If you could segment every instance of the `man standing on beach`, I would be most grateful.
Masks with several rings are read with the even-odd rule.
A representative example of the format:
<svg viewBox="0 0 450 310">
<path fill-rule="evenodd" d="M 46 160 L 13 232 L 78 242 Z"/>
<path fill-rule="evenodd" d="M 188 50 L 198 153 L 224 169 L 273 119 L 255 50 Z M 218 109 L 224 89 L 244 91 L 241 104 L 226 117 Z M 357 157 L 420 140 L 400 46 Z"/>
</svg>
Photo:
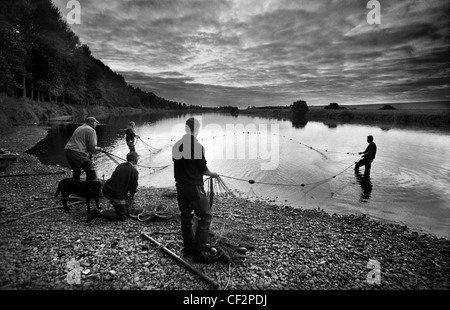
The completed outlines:
<svg viewBox="0 0 450 310">
<path fill-rule="evenodd" d="M 360 152 L 357 154 L 362 155 L 362 159 L 355 163 L 355 171 L 358 171 L 360 166 L 365 166 L 365 170 L 364 174 L 367 176 L 370 175 L 371 164 L 375 157 L 377 151 L 377 147 L 375 143 L 373 141 L 373 136 L 369 135 L 368 137 L 367 135 L 367 141 L 369 144 L 364 152 Z"/>
<path fill-rule="evenodd" d="M 136 135 L 135 131 L 134 133 L 135 122 L 131 121 L 126 131 L 126 137 L 125 137 L 127 145 L 128 145 L 130 152 L 135 152 L 135 138 L 138 139 L 140 135 Z"/>
<path fill-rule="evenodd" d="M 97 147 L 97 135 L 95 129 L 100 122 L 93 117 L 88 117 L 83 125 L 76 129 L 67 143 L 65 147 L 66 158 L 73 171 L 73 178 L 79 180 L 81 175 L 81 168 L 86 172 L 86 180 L 95 180 L 97 177 L 92 160 L 92 154 L 101 149 L 102 148 Z"/>
<path fill-rule="evenodd" d="M 189 118 L 186 122 L 185 129 L 186 133 L 180 140 L 176 142 L 172 149 L 172 156 L 174 163 L 174 175 L 176 183 L 178 205 L 181 212 L 181 227 L 184 245 L 184 254 L 193 256 L 194 263 L 213 263 L 218 259 L 207 255 L 205 249 L 208 238 L 212 217 L 210 205 L 204 189 L 203 174 L 215 178 L 219 177 L 218 174 L 210 171 L 207 166 L 203 147 L 198 141 L 196 137 L 200 128 L 200 122 L 194 118 Z M 193 222 L 194 212 L 199 221 L 195 233 L 193 229 Z"/>
<path fill-rule="evenodd" d="M 90 222 L 95 218 L 103 218 L 115 221 L 121 221 L 126 219 L 130 212 L 130 201 L 132 201 L 137 190 L 139 174 L 136 167 L 139 157 L 136 152 L 129 152 L 126 158 L 128 162 L 119 164 L 114 171 L 110 179 L 106 181 L 102 188 L 102 192 L 114 207 L 114 210 L 107 210 L 101 211 L 94 209 L 87 217 L 86 222 Z"/>
</svg>

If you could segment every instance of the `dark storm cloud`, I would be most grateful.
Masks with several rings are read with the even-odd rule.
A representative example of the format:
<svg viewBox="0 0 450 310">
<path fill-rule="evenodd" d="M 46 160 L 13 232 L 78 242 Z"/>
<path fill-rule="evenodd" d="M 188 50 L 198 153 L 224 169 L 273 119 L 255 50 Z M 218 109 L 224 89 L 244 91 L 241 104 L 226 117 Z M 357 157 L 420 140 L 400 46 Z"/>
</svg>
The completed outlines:
<svg viewBox="0 0 450 310">
<path fill-rule="evenodd" d="M 114 70 L 124 75 L 127 82 L 165 98 L 187 104 L 248 106 L 259 105 L 288 105 L 301 98 L 311 104 L 326 104 L 330 102 L 350 103 L 439 99 L 449 99 L 449 65 L 448 58 L 450 29 L 448 15 L 450 5 L 448 1 L 381 1 L 381 25 L 369 25 L 366 20 L 366 1 L 350 0 L 346 1 L 234 0 L 199 0 L 131 1 L 107 0 L 81 1 L 81 25 L 71 25 L 84 44 L 89 44 L 94 55 Z M 53 0 L 62 12 L 67 12 L 65 0 Z"/>
</svg>

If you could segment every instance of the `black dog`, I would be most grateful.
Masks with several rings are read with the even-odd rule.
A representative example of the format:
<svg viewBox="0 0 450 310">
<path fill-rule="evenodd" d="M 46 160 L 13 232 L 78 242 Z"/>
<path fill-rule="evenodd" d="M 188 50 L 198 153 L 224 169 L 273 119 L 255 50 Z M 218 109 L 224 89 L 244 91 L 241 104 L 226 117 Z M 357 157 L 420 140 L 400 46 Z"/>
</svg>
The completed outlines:
<svg viewBox="0 0 450 310">
<path fill-rule="evenodd" d="M 57 190 L 54 197 L 55 199 L 61 191 L 62 196 L 64 209 L 68 212 L 70 210 L 67 203 L 69 196 L 73 193 L 79 196 L 86 198 L 87 212 L 91 210 L 90 206 L 90 202 L 91 198 L 94 198 L 97 209 L 100 209 L 99 204 L 99 197 L 101 190 L 103 184 L 98 180 L 82 181 L 77 179 L 71 178 L 65 178 L 59 182 Z"/>
</svg>

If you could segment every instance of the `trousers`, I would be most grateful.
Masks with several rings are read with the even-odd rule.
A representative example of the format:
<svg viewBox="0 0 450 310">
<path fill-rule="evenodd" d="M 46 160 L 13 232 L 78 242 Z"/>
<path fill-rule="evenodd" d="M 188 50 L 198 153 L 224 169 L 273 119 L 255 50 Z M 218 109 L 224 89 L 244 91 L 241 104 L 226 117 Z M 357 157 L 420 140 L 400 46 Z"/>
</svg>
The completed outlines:
<svg viewBox="0 0 450 310">
<path fill-rule="evenodd" d="M 371 166 L 373 160 L 371 159 L 362 158 L 362 159 L 357 162 L 356 162 L 355 166 L 355 170 L 358 170 L 360 166 L 365 166 L 365 170 L 364 173 L 365 175 L 369 175 L 370 174 Z"/>
<path fill-rule="evenodd" d="M 122 221 L 126 219 L 129 213 L 129 207 L 127 204 L 119 205 L 113 204 L 114 210 L 105 210 L 101 212 L 100 211 L 99 217 L 102 218 L 108 219 L 114 221 Z"/>
<path fill-rule="evenodd" d="M 97 175 L 92 162 L 90 158 L 86 154 L 79 152 L 71 150 L 66 149 L 65 151 L 67 160 L 73 172 L 73 178 L 79 180 L 81 175 L 81 169 L 85 170 L 86 176 L 86 180 L 93 180 L 97 179 Z"/>
<path fill-rule="evenodd" d="M 177 186 L 177 198 L 179 209 L 181 213 L 181 227 L 183 240 L 185 249 L 191 249 L 198 253 L 203 253 L 207 242 L 208 242 L 209 234 L 212 217 L 210 205 L 203 186 L 198 186 L 194 185 L 190 186 L 182 185 L 184 186 Z M 197 227 L 194 233 L 194 225 L 193 221 L 194 213 L 197 218 Z"/>
<path fill-rule="evenodd" d="M 135 152 L 135 146 L 133 141 L 127 141 L 126 143 L 129 148 L 130 152 Z"/>
</svg>

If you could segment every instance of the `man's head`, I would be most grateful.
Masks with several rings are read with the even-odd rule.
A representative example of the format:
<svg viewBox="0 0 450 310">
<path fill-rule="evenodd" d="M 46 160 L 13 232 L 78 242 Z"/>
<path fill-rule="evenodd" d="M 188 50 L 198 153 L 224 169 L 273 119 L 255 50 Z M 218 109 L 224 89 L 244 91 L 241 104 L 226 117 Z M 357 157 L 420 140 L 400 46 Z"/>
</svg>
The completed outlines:
<svg viewBox="0 0 450 310">
<path fill-rule="evenodd" d="M 133 128 L 134 126 L 135 128 L 135 122 L 134 121 L 130 121 L 129 124 L 129 126 Z"/>
<path fill-rule="evenodd" d="M 86 120 L 86 124 L 92 127 L 93 128 L 95 128 L 97 124 L 101 123 L 95 118 L 93 117 L 88 117 Z"/>
<path fill-rule="evenodd" d="M 367 142 L 369 143 L 373 141 L 373 136 L 372 135 L 368 135 L 367 138 Z"/>
<path fill-rule="evenodd" d="M 186 125 L 185 130 L 186 128 L 186 133 L 190 134 L 194 136 L 197 136 L 198 133 L 200 128 L 200 122 L 196 119 L 192 117 L 186 121 Z"/>
<path fill-rule="evenodd" d="M 137 164 L 139 158 L 139 154 L 138 156 L 137 152 L 132 151 L 128 153 L 126 157 L 127 161 L 134 164 Z"/>
</svg>

